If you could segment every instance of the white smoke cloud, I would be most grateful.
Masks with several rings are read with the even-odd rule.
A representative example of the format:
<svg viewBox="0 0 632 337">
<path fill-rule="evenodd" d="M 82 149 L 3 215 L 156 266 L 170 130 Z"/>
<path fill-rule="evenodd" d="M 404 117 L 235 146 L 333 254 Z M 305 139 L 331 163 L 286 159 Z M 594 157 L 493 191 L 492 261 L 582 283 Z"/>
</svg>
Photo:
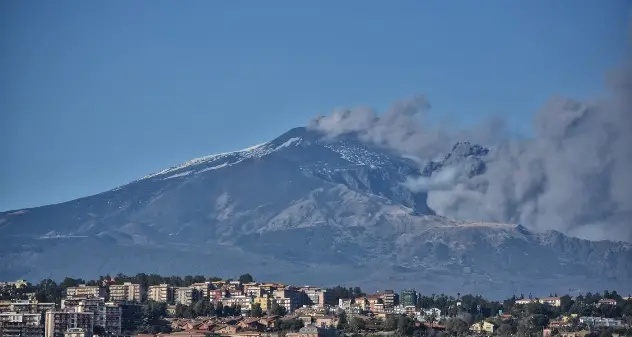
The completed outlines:
<svg viewBox="0 0 632 337">
<path fill-rule="evenodd" d="M 632 242 L 632 67 L 616 70 L 609 79 L 611 94 L 600 101 L 584 102 L 563 98 L 553 98 L 533 117 L 534 137 L 527 139 L 511 138 L 499 119 L 492 119 L 477 127 L 465 130 L 454 130 L 428 127 L 423 118 L 430 105 L 424 97 L 420 96 L 398 103 L 382 115 L 369 108 L 363 108 L 335 111 L 332 115 L 315 119 L 310 126 L 333 137 L 349 132 L 357 133 L 360 139 L 406 154 L 429 160 L 448 152 L 457 141 L 468 141 L 486 146 L 492 150 L 486 157 L 487 172 L 470 179 L 457 169 L 446 170 L 430 178 L 410 179 L 405 183 L 412 191 L 427 191 L 429 206 L 440 215 L 461 219 L 519 223 L 537 230 L 557 230 L 570 235 L 592 239 L 612 239 Z"/>
</svg>

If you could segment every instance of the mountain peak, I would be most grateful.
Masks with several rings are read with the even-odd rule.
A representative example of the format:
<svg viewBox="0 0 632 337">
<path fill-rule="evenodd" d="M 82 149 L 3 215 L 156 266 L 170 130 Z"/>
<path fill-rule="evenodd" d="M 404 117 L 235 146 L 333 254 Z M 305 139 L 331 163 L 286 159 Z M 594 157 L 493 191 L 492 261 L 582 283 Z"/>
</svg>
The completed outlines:
<svg viewBox="0 0 632 337">
<path fill-rule="evenodd" d="M 468 176 L 471 177 L 482 174 L 486 171 L 486 166 L 483 158 L 489 153 L 489 149 L 477 144 L 473 144 L 467 141 L 462 142 L 458 142 L 453 146 L 451 150 L 442 160 L 437 162 L 433 161 L 429 162 L 423 169 L 422 175 L 426 176 L 430 176 L 435 172 L 441 171 L 444 167 L 450 167 L 459 166 L 467 171 Z"/>
</svg>

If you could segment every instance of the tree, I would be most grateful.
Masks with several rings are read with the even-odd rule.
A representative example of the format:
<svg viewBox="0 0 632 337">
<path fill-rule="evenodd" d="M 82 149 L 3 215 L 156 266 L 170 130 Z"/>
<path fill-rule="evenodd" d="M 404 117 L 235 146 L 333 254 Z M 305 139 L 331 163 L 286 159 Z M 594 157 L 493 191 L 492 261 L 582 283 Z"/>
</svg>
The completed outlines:
<svg viewBox="0 0 632 337">
<path fill-rule="evenodd" d="M 269 311 L 271 315 L 281 316 L 285 316 L 287 312 L 286 308 L 280 305 L 275 301 L 273 301 L 270 307 L 270 309 Z"/>
<path fill-rule="evenodd" d="M 294 318 L 286 320 L 281 320 L 279 324 L 279 328 L 283 331 L 296 331 L 300 329 L 304 326 L 304 322 L 301 320 L 297 318 Z"/>
<path fill-rule="evenodd" d="M 256 317 L 256 318 L 264 316 L 263 315 L 263 311 L 259 303 L 255 303 L 253 307 L 250 312 L 250 316 L 252 317 Z"/>
<path fill-rule="evenodd" d="M 386 331 L 393 331 L 397 329 L 397 326 L 398 322 L 397 318 L 391 315 L 392 316 L 388 316 L 384 321 L 382 325 L 382 329 Z"/>
<path fill-rule="evenodd" d="M 397 320 L 397 325 L 396 330 L 398 334 L 403 335 L 407 335 L 405 336 L 411 335 L 415 328 L 415 326 L 414 321 L 410 318 L 406 316 L 400 314 Z"/>
<path fill-rule="evenodd" d="M 359 332 L 365 329 L 366 327 L 366 321 L 359 317 L 352 317 L 348 324 L 348 330 L 349 330 L 353 332 Z"/>
<path fill-rule="evenodd" d="M 467 331 L 469 330 L 469 326 L 466 322 L 459 318 L 452 318 L 447 321 L 446 325 L 446 329 L 449 334 L 453 336 L 458 336 L 456 337 L 464 336 Z"/>
<path fill-rule="evenodd" d="M 242 283 L 249 283 L 254 282 L 254 278 L 248 273 L 240 275 L 238 280 Z"/>
<path fill-rule="evenodd" d="M 343 312 L 338 316 L 338 320 L 336 328 L 339 330 L 345 330 L 348 328 L 348 324 L 347 317 L 345 312 Z"/>
<path fill-rule="evenodd" d="M 506 323 L 502 323 L 497 330 L 497 335 L 500 336 L 505 337 L 510 335 L 514 332 L 513 330 L 513 326 L 510 324 Z"/>
</svg>

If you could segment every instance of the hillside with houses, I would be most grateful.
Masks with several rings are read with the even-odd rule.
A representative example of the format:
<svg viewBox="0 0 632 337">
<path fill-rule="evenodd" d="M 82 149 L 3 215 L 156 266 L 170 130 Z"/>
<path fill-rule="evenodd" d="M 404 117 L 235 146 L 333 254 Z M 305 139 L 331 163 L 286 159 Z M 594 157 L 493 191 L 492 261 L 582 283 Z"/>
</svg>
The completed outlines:
<svg viewBox="0 0 632 337">
<path fill-rule="evenodd" d="M 509 336 L 526 337 L 629 336 L 632 332 L 632 298 L 621 296 L 615 291 L 569 295 L 550 294 L 545 296 L 519 294 L 502 301 L 490 300 L 474 294 L 429 294 L 412 289 L 396 291 L 387 289 L 367 294 L 359 287 L 323 287 L 257 281 L 248 273 L 237 278 L 224 280 L 215 277 L 193 276 L 180 277 L 139 274 L 133 277 L 120 274 L 114 277 L 106 276 L 90 281 L 68 278 L 59 283 L 49 279 L 33 284 L 23 280 L 0 283 L 0 337 L 93 337 L 97 336 L 266 337 L 319 337 L 385 335 L 400 336 Z"/>
</svg>

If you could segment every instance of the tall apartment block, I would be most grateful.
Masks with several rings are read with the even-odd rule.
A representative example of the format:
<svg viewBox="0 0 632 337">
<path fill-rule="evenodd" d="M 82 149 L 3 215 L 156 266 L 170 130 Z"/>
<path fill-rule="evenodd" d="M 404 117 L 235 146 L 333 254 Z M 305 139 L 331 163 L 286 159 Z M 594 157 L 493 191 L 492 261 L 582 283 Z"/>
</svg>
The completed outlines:
<svg viewBox="0 0 632 337">
<path fill-rule="evenodd" d="M 115 302 L 142 302 L 143 297 L 145 294 L 144 288 L 139 284 L 134 284 L 130 282 L 126 282 L 121 285 L 109 285 L 109 300 Z"/>
<path fill-rule="evenodd" d="M 399 305 L 399 295 L 392 290 L 385 290 L 377 293 L 382 300 L 385 308 L 392 308 L 397 305 Z"/>
<path fill-rule="evenodd" d="M 0 314 L 0 336 L 5 337 L 42 337 L 44 333 L 44 327 L 41 313 L 22 313 L 8 312 Z"/>
<path fill-rule="evenodd" d="M 85 297 L 104 298 L 107 296 L 106 289 L 102 287 L 98 286 L 89 286 L 82 284 L 76 287 L 71 287 L 67 288 L 66 293 L 66 297 L 70 298 Z"/>
<path fill-rule="evenodd" d="M 94 326 L 102 327 L 106 333 L 116 335 L 121 334 L 122 328 L 122 309 L 120 305 L 115 303 L 106 303 L 103 298 L 87 298 L 85 299 L 68 299 L 62 300 L 62 309 L 69 312 L 88 313 L 92 313 L 94 316 Z"/>
<path fill-rule="evenodd" d="M 335 298 L 329 293 L 324 289 L 316 287 L 311 287 L 307 286 L 299 289 L 304 293 L 305 293 L 308 299 L 308 304 L 316 306 L 322 308 L 326 305 L 335 305 Z"/>
<path fill-rule="evenodd" d="M 174 290 L 174 302 L 177 304 L 190 305 L 198 299 L 198 294 L 197 290 L 191 287 L 175 287 Z"/>
<path fill-rule="evenodd" d="M 295 290 L 287 289 L 277 290 L 273 292 L 273 296 L 275 301 L 280 305 L 284 306 L 287 310 L 291 312 L 301 307 L 306 301 L 306 296 L 304 292 Z"/>
<path fill-rule="evenodd" d="M 405 290 L 401 291 L 400 296 L 400 305 L 405 306 L 403 307 L 410 306 L 415 306 L 417 303 L 418 297 L 417 293 L 414 289 L 412 290 Z"/>
<path fill-rule="evenodd" d="M 80 328 L 87 332 L 92 333 L 94 326 L 94 314 L 91 312 L 59 312 L 52 311 L 45 314 L 45 337 L 64 337 L 64 333 L 69 329 Z"/>
<path fill-rule="evenodd" d="M 130 334 L 143 324 L 143 306 L 139 304 L 131 303 L 128 302 L 120 304 L 122 321 L 121 323 L 122 333 L 126 335 Z"/>
<path fill-rule="evenodd" d="M 210 296 L 210 291 L 214 288 L 211 282 L 203 282 L 199 283 L 192 283 L 191 288 L 195 289 L 198 293 L 200 297 L 207 298 Z"/>
<path fill-rule="evenodd" d="M 173 303 L 173 287 L 165 284 L 158 285 L 150 286 L 148 292 L 148 300 L 152 300 L 158 302 L 162 302 Z"/>
<path fill-rule="evenodd" d="M 30 313 L 40 313 L 46 311 L 50 311 L 55 310 L 55 303 L 40 303 L 35 301 L 23 300 L 22 301 L 3 303 L 0 304 L 0 312 Z"/>
</svg>

